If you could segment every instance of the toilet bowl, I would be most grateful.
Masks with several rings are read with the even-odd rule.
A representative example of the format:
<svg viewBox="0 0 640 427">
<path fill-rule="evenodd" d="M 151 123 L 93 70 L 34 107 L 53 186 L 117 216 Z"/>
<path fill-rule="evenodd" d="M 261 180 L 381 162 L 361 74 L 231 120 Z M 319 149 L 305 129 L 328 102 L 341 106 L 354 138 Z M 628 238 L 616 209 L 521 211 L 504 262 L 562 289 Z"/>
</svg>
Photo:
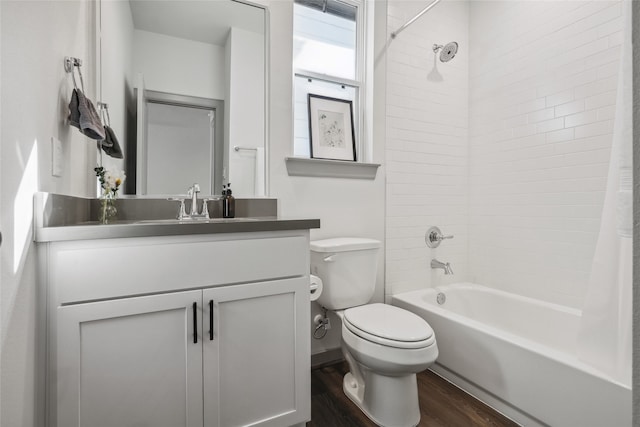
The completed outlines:
<svg viewBox="0 0 640 427">
<path fill-rule="evenodd" d="M 416 374 L 424 370 L 436 360 L 438 353 L 435 336 L 430 326 L 419 316 L 397 307 L 379 303 L 367 304 L 374 291 L 379 242 L 371 239 L 351 238 L 339 238 L 311 242 L 311 272 L 322 279 L 323 290 L 317 301 L 324 307 L 334 311 L 342 321 L 342 351 L 351 371 L 344 376 L 343 391 L 375 424 L 386 427 L 415 427 L 420 419 Z"/>
<path fill-rule="evenodd" d="M 350 367 L 350 371 L 343 379 L 343 389 L 346 395 L 376 424 L 387 427 L 396 426 L 414 426 L 419 423 L 420 413 L 417 390 L 416 373 L 423 371 L 436 360 L 438 353 L 435 336 L 427 323 L 417 315 L 390 305 L 380 304 L 369 304 L 345 310 L 338 314 L 342 321 L 342 351 Z"/>
</svg>

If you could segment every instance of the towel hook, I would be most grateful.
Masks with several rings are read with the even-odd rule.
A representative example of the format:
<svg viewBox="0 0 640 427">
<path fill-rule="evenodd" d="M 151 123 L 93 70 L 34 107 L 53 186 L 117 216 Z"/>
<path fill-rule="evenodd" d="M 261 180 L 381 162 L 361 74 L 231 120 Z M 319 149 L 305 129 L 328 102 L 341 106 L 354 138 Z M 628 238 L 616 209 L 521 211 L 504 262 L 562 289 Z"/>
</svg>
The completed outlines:
<svg viewBox="0 0 640 427">
<path fill-rule="evenodd" d="M 73 82 L 75 88 L 78 89 L 77 83 L 76 83 L 74 70 L 77 68 L 80 79 L 81 84 L 82 92 L 85 93 L 83 78 L 81 71 L 82 61 L 81 59 L 73 57 L 65 57 L 64 64 L 65 71 L 72 74 L 72 78 Z"/>
<path fill-rule="evenodd" d="M 64 62 L 65 67 L 65 71 L 68 73 L 72 73 L 73 72 L 73 68 L 74 66 L 78 66 L 78 67 L 82 66 L 82 60 L 78 58 L 70 57 L 65 57 Z"/>
<path fill-rule="evenodd" d="M 102 119 L 107 126 L 110 126 L 110 120 L 108 108 L 108 104 L 100 101 L 97 104 L 101 112 Z"/>
</svg>

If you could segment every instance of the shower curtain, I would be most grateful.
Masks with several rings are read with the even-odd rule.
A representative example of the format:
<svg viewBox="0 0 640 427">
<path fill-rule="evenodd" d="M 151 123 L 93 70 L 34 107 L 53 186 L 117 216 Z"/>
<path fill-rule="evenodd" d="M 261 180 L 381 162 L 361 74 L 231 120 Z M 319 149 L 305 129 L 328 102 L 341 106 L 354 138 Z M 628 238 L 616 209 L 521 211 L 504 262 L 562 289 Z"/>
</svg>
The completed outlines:
<svg viewBox="0 0 640 427">
<path fill-rule="evenodd" d="M 601 221 L 601 225 L 584 306 L 578 339 L 578 355 L 582 360 L 630 387 L 632 371 L 632 237 L 632 79 L 631 22 L 631 0 L 622 0 L 623 38 L 617 93 L 616 112 L 607 185 Z"/>
</svg>

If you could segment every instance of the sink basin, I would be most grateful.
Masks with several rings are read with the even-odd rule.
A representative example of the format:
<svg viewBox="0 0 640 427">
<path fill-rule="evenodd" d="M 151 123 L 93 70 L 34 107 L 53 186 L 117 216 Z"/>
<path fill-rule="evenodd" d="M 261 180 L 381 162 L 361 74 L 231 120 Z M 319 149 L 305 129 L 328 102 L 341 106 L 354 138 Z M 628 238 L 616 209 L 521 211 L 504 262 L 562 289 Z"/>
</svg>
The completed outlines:
<svg viewBox="0 0 640 427">
<path fill-rule="evenodd" d="M 199 219 L 195 220 L 189 219 L 180 220 L 176 219 L 159 219 L 143 220 L 135 221 L 134 224 L 197 224 L 218 223 L 241 222 L 260 221 L 255 218 L 237 217 L 239 218 L 221 218 Z"/>
<path fill-rule="evenodd" d="M 185 222 L 186 224 L 186 221 L 180 221 L 176 219 L 153 219 L 151 220 L 143 220 L 135 221 L 132 223 L 137 224 L 176 224 Z M 190 223 L 195 221 L 189 221 Z"/>
<path fill-rule="evenodd" d="M 212 218 L 207 221 L 208 222 L 252 222 L 259 221 L 259 219 L 257 218 L 240 217 L 236 218 Z"/>
</svg>

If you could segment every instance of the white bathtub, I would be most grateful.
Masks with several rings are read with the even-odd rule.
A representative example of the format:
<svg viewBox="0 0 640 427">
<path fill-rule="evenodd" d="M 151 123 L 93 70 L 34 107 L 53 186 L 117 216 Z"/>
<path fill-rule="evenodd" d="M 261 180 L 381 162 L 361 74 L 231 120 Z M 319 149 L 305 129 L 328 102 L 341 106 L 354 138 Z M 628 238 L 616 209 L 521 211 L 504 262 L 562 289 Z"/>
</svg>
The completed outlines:
<svg viewBox="0 0 640 427">
<path fill-rule="evenodd" d="M 435 332 L 440 355 L 433 370 L 523 425 L 544 424 L 561 427 L 625 427 L 631 425 L 632 396 L 630 387 L 616 382 L 577 359 L 574 352 L 581 311 L 512 294 L 471 283 L 460 283 L 429 289 L 403 293 L 392 296 L 392 304 L 406 309 L 423 317 Z M 437 304 L 438 293 L 444 294 L 447 300 L 442 304 Z"/>
</svg>

